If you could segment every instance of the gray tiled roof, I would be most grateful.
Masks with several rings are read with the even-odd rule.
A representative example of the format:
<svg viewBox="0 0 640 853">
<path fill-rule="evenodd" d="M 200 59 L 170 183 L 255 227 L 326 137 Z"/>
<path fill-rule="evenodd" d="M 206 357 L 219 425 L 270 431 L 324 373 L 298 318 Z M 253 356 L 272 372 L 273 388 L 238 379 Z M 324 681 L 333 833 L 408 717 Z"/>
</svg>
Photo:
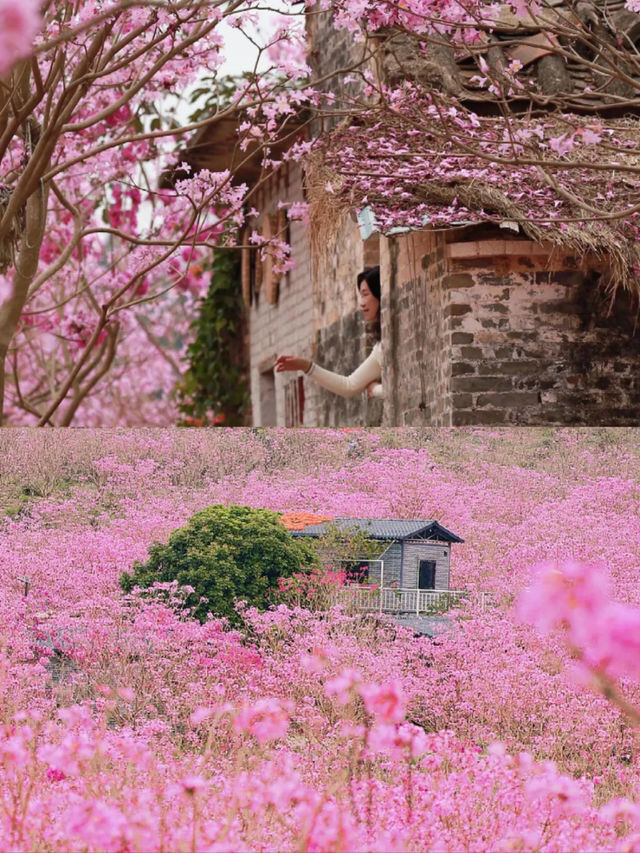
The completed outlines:
<svg viewBox="0 0 640 853">
<path fill-rule="evenodd" d="M 369 518 L 337 518 L 332 521 L 308 526 L 302 530 L 291 532 L 295 536 L 306 536 L 317 537 L 336 527 L 344 528 L 362 532 L 372 539 L 387 540 L 402 540 L 416 538 L 434 538 L 451 542 L 462 542 L 462 539 L 434 520 L 379 519 Z"/>
</svg>

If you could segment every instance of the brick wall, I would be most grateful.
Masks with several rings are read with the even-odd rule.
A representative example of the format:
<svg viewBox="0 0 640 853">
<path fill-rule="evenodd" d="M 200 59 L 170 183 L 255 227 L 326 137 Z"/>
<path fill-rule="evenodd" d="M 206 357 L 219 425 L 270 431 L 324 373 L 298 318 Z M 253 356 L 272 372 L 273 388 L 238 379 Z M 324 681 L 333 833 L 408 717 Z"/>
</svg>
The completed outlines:
<svg viewBox="0 0 640 853">
<path fill-rule="evenodd" d="M 367 357 L 374 344 L 362 319 L 357 299 L 356 276 L 365 267 L 378 263 L 378 237 L 362 242 L 357 225 L 348 219 L 321 265 L 313 264 L 310 257 L 309 233 L 305 226 L 297 222 L 291 223 L 290 238 L 295 268 L 280 282 L 278 303 L 274 305 L 268 304 L 262 288 L 249 309 L 249 346 L 252 408 L 252 422 L 254 426 L 285 425 L 286 410 L 285 387 L 296 380 L 298 374 L 286 373 L 272 375 L 270 369 L 279 354 L 290 354 L 312 359 L 328 369 L 347 376 Z M 380 400 L 369 400 L 364 393 L 352 399 L 341 398 L 305 378 L 303 426 L 380 425 L 383 405 Z M 301 201 L 304 196 L 300 169 L 292 166 L 287 178 L 269 181 L 256 201 L 256 207 L 266 213 L 274 213 L 279 201 Z"/>
<path fill-rule="evenodd" d="M 353 35 L 344 30 L 336 30 L 332 25 L 330 12 L 316 12 L 307 16 L 306 21 L 309 47 L 308 60 L 314 80 L 323 78 L 323 82 L 317 85 L 325 91 L 331 91 L 336 97 L 336 106 L 342 109 L 353 105 L 353 99 L 358 97 L 363 83 L 356 77 L 346 83 L 343 76 L 330 76 L 338 69 L 345 69 L 361 61 L 366 51 L 365 42 L 355 42 Z M 334 117 L 327 115 L 313 126 L 313 135 L 336 124 L 343 119 L 339 115 Z"/>
<path fill-rule="evenodd" d="M 313 268 L 313 298 L 315 342 L 315 359 L 321 366 L 346 376 L 357 368 L 370 352 L 375 342 L 368 334 L 359 306 L 356 282 L 358 273 L 365 267 L 378 264 L 378 237 L 363 242 L 356 224 L 347 219 L 323 261 Z M 382 416 L 382 401 L 369 400 L 364 392 L 351 399 L 342 398 L 317 386 L 310 379 L 306 385 L 314 395 L 313 402 L 314 410 L 310 415 L 317 426 L 340 426 L 351 425 L 374 426 L 380 425 Z"/>
<path fill-rule="evenodd" d="M 249 325 L 252 420 L 254 425 L 285 425 L 285 384 L 295 381 L 296 373 L 281 373 L 272 377 L 268 368 L 279 354 L 290 354 L 311 358 L 314 333 L 308 231 L 304 225 L 293 221 L 290 226 L 290 238 L 295 269 L 280 280 L 278 303 L 270 305 L 261 291 L 249 310 Z M 272 213 L 276 210 L 278 201 L 303 201 L 302 181 L 299 167 L 293 166 L 290 170 L 267 183 L 255 205 L 262 211 Z"/>
<path fill-rule="evenodd" d="M 640 385 L 635 374 L 640 355 L 640 336 L 635 329 L 636 310 L 627 294 L 619 293 L 612 306 L 597 282 L 597 274 L 572 258 L 526 240 L 505 240 L 501 233 L 490 235 L 485 227 L 482 238 L 473 239 L 473 231 L 409 235 L 386 241 L 382 248 L 384 381 L 386 399 L 383 423 L 390 425 L 534 424 L 631 425 L 640 421 Z"/>
</svg>

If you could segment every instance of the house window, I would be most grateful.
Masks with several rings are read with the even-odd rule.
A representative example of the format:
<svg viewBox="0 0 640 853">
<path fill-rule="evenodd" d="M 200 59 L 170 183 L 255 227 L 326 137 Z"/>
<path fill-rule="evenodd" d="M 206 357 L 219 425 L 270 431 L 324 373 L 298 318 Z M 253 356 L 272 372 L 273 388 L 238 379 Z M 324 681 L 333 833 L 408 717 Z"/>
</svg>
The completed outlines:
<svg viewBox="0 0 640 853">
<path fill-rule="evenodd" d="M 303 425 L 304 419 L 304 403 L 305 401 L 303 377 L 300 376 L 290 381 L 284 388 L 285 400 L 285 427 L 298 427 Z"/>
<path fill-rule="evenodd" d="M 429 560 L 419 560 L 419 570 L 418 585 L 419 589 L 435 589 L 435 584 L 436 562 Z"/>
<path fill-rule="evenodd" d="M 369 579 L 369 561 L 347 560 L 341 561 L 341 569 L 345 575 L 345 582 L 360 585 L 368 583 Z"/>
</svg>

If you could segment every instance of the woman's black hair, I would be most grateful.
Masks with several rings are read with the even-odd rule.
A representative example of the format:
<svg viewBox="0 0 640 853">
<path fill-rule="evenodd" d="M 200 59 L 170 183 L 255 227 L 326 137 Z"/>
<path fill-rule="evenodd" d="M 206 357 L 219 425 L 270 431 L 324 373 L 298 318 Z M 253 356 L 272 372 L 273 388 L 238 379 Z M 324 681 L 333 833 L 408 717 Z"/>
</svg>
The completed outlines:
<svg viewBox="0 0 640 853">
<path fill-rule="evenodd" d="M 367 267 L 357 275 L 357 287 L 359 291 L 361 284 L 364 280 L 366 282 L 373 296 L 379 301 L 381 297 L 380 274 L 380 266 L 374 266 L 372 267 Z"/>
<path fill-rule="evenodd" d="M 357 288 L 359 292 L 361 284 L 364 280 L 372 294 L 380 303 L 381 296 L 380 275 L 380 266 L 367 267 L 357 275 Z M 369 330 L 374 340 L 380 341 L 381 335 L 380 314 L 378 314 L 378 318 Z"/>
</svg>

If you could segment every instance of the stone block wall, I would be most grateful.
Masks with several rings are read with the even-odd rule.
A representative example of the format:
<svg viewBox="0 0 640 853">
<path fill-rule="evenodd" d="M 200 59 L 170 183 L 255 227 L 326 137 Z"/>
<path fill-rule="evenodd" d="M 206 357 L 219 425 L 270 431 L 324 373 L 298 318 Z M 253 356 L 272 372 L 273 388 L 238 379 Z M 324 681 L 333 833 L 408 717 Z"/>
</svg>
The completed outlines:
<svg viewBox="0 0 640 853">
<path fill-rule="evenodd" d="M 612 303 L 598 284 L 598 270 L 550 248 L 521 239 L 508 239 L 484 229 L 476 240 L 472 231 L 409 235 L 386 241 L 381 253 L 383 270 L 383 327 L 385 406 L 383 422 L 389 425 L 544 424 L 567 425 L 636 425 L 640 419 L 640 383 L 636 376 L 640 353 L 640 334 L 636 329 L 637 308 L 627 294 L 619 293 Z"/>
<path fill-rule="evenodd" d="M 445 238 L 442 233 L 420 232 L 409 236 L 381 241 L 380 255 L 382 290 L 382 339 L 384 362 L 382 381 L 385 395 L 383 423 L 390 426 L 404 426 L 426 424 L 438 426 L 451 425 L 450 305 L 447 292 L 442 283 L 447 271 Z"/>
</svg>

